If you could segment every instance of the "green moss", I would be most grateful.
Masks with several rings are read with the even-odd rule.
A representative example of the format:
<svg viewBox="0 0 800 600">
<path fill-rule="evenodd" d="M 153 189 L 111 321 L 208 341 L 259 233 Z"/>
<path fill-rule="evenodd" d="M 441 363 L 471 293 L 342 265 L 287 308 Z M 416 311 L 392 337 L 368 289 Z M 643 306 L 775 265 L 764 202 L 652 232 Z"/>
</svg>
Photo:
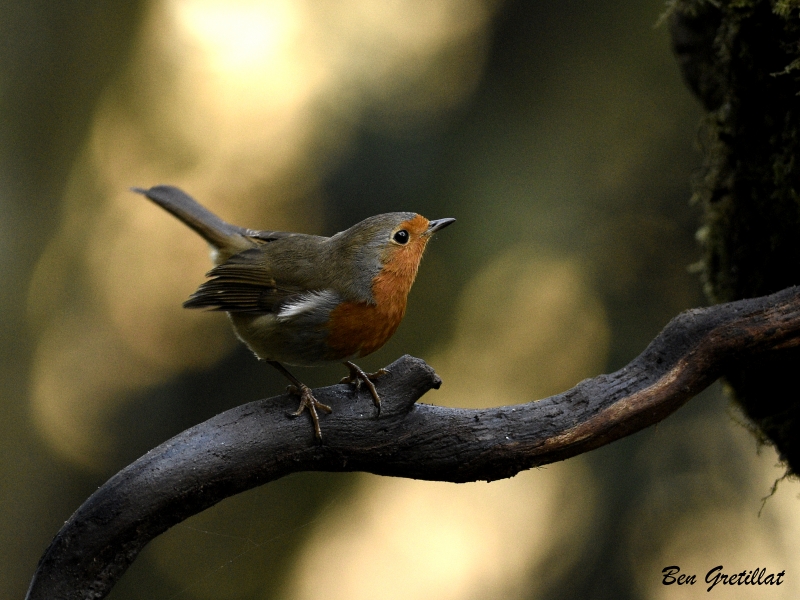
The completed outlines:
<svg viewBox="0 0 800 600">
<path fill-rule="evenodd" d="M 800 14 L 800 0 L 737 0 L 711 3 L 688 0 L 674 4 L 675 26 L 707 33 L 695 50 L 697 59 L 682 66 L 704 85 L 693 85 L 709 110 L 700 129 L 705 165 L 695 187 L 695 198 L 704 208 L 701 242 L 705 249 L 702 274 L 706 291 L 712 301 L 721 302 L 763 295 L 800 283 L 800 173 L 797 158 L 800 154 Z M 800 468 L 800 394 L 795 374 L 800 367 L 800 351 L 787 351 L 734 367 L 727 376 L 737 400 L 781 452 L 796 473 Z"/>
<path fill-rule="evenodd" d="M 796 9 L 800 9 L 800 0 L 775 0 L 773 3 L 773 10 L 776 15 L 788 20 L 792 17 L 792 12 Z"/>
</svg>

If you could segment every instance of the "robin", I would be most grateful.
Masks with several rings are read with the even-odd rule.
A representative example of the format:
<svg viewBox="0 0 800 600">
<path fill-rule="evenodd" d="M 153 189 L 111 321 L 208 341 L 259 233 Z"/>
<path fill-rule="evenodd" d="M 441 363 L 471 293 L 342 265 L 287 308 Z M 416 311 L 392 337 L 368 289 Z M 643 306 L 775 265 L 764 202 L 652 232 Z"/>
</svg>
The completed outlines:
<svg viewBox="0 0 800 600">
<path fill-rule="evenodd" d="M 330 237 L 286 232 L 245 229 L 225 222 L 177 187 L 159 185 L 149 189 L 133 188 L 175 216 L 200 235 L 212 246 L 212 259 L 216 266 L 206 274 L 208 278 L 182 305 L 187 308 L 204 308 L 227 312 L 237 335 L 259 358 L 268 362 L 291 382 L 288 390 L 300 398 L 299 408 L 291 415 L 298 416 L 307 408 L 312 419 L 316 438 L 322 440 L 318 410 L 330 413 L 331 408 L 317 400 L 309 389 L 282 365 L 312 366 L 341 361 L 350 371 L 342 382 L 353 383 L 359 390 L 362 382 L 368 389 L 379 412 L 380 398 L 372 382 L 386 370 L 368 374 L 350 360 L 368 355 L 382 347 L 398 328 L 406 310 L 407 296 L 414 281 L 426 244 L 434 233 L 456 221 L 450 217 L 431 221 L 415 213 L 399 212 L 376 215 Z"/>
</svg>

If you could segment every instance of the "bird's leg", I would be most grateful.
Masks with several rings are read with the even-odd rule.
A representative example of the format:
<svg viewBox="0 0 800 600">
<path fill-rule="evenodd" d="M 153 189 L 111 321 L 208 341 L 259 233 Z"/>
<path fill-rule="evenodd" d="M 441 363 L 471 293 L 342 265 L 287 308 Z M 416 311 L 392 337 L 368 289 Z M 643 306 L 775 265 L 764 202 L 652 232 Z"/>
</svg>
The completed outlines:
<svg viewBox="0 0 800 600">
<path fill-rule="evenodd" d="M 316 438 L 321 442 L 322 436 L 317 409 L 329 414 L 332 412 L 331 407 L 320 402 L 314 397 L 310 388 L 301 382 L 277 361 L 266 361 L 287 378 L 293 384 L 287 387 L 289 392 L 300 397 L 300 404 L 298 409 L 289 415 L 294 417 L 299 416 L 307 407 L 313 423 Z"/>
<path fill-rule="evenodd" d="M 373 381 L 384 375 L 388 374 L 387 370 L 382 368 L 373 373 L 366 373 L 359 367 L 349 360 L 343 363 L 349 370 L 349 375 L 343 378 L 339 383 L 350 383 L 355 385 L 357 391 L 360 390 L 362 382 L 366 385 L 373 399 L 374 405 L 378 408 L 378 412 L 380 412 L 381 403 L 380 398 L 374 385 Z"/>
</svg>

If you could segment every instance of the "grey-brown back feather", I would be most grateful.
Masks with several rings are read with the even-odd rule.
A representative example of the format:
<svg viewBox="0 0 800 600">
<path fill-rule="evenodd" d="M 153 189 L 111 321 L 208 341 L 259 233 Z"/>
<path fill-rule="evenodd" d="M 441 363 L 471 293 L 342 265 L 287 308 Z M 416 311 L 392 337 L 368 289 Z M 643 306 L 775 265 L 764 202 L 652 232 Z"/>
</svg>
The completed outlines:
<svg viewBox="0 0 800 600">
<path fill-rule="evenodd" d="M 279 285 L 269 269 L 264 266 L 260 249 L 254 248 L 240 253 L 210 271 L 207 276 L 211 278 L 200 286 L 183 305 L 186 308 L 206 308 L 228 312 L 247 313 L 276 313 L 283 304 L 305 291 L 304 286 L 284 281 Z"/>
</svg>

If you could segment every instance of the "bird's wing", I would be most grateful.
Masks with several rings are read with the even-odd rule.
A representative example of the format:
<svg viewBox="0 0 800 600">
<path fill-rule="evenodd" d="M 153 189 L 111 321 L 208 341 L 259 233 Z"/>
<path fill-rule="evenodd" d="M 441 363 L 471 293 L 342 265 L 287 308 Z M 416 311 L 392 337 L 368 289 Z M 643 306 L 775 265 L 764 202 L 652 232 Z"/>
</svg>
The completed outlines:
<svg viewBox="0 0 800 600">
<path fill-rule="evenodd" d="M 217 266 L 206 274 L 210 279 L 201 285 L 183 305 L 187 308 L 207 308 L 213 310 L 241 313 L 279 313 L 284 306 L 296 304 L 310 291 L 289 275 L 279 276 L 264 263 L 260 248 L 254 248 L 236 254 L 227 261 Z"/>
<path fill-rule="evenodd" d="M 299 234 L 291 232 L 275 231 L 265 231 L 248 229 L 244 231 L 246 236 L 253 239 L 257 242 L 261 243 L 266 242 L 270 242 L 290 237 L 307 236 L 307 234 Z"/>
</svg>

